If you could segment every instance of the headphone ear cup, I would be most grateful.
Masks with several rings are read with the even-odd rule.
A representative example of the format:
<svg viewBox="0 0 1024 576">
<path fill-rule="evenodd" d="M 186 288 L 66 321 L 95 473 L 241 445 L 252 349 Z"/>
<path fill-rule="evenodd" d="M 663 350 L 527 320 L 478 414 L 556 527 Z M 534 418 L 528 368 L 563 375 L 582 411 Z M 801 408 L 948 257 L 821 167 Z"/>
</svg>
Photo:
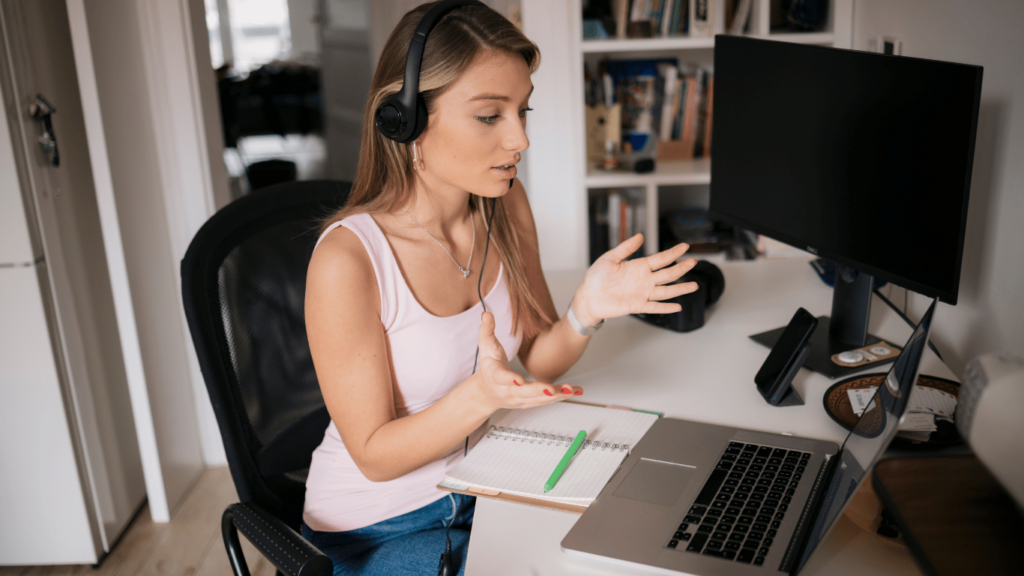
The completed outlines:
<svg viewBox="0 0 1024 576">
<path fill-rule="evenodd" d="M 415 110 L 411 111 L 407 109 L 397 93 L 384 99 L 378 107 L 374 116 L 375 125 L 382 135 L 400 143 L 409 143 L 418 138 L 426 126 L 427 114 L 426 106 L 421 94 L 417 94 Z"/>
<path fill-rule="evenodd" d="M 410 115 L 401 101 L 396 94 L 387 97 L 379 104 L 375 112 L 374 121 L 376 127 L 382 135 L 390 139 L 402 142 L 402 135 L 407 129 L 408 122 Z"/>
<path fill-rule="evenodd" d="M 701 279 L 699 283 L 705 292 L 705 305 L 710 306 L 717 302 L 724 291 L 724 276 L 719 268 L 715 265 L 709 262 L 700 260 L 686 276 L 687 281 Z"/>
</svg>

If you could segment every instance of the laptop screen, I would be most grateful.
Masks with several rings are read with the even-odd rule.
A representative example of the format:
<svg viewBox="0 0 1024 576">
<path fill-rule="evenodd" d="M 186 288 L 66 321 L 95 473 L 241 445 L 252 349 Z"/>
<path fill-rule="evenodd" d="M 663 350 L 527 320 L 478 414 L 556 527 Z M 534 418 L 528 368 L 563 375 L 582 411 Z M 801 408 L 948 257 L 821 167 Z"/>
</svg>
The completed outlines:
<svg viewBox="0 0 1024 576">
<path fill-rule="evenodd" d="M 827 486 L 824 498 L 808 537 L 797 571 L 802 568 L 813 551 L 829 532 L 853 495 L 866 473 L 885 449 L 896 432 L 917 378 L 921 361 L 928 338 L 935 305 L 934 300 L 931 305 L 843 444 L 836 457 L 840 459 Z"/>
</svg>

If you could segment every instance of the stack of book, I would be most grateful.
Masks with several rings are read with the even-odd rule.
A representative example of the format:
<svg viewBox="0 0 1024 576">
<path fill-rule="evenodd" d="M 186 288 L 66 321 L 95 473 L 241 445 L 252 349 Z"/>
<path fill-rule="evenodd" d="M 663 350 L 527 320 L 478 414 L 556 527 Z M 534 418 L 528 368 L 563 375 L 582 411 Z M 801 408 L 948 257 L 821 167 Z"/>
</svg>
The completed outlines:
<svg viewBox="0 0 1024 576">
<path fill-rule="evenodd" d="M 585 39 L 673 37 L 681 36 L 696 37 L 709 37 L 715 33 L 715 0 L 590 0 L 584 7 L 584 35 Z M 751 10 L 752 0 L 726 0 L 718 6 L 725 9 L 725 31 L 734 34 L 742 34 L 745 30 Z"/>
<path fill-rule="evenodd" d="M 608 159 L 611 155 L 625 157 L 636 152 L 646 151 L 648 156 L 663 160 L 681 160 L 699 157 L 710 157 L 713 110 L 713 75 L 703 68 L 694 65 L 680 66 L 675 58 L 660 59 L 603 61 L 597 75 L 586 71 L 587 156 L 592 165 L 600 164 L 606 168 L 626 167 Z"/>
<path fill-rule="evenodd" d="M 636 234 L 645 230 L 646 217 L 646 206 L 644 202 L 644 191 L 640 189 L 611 189 L 605 194 L 595 194 L 590 197 L 589 208 L 590 263 L 594 261 L 606 252 Z"/>
</svg>

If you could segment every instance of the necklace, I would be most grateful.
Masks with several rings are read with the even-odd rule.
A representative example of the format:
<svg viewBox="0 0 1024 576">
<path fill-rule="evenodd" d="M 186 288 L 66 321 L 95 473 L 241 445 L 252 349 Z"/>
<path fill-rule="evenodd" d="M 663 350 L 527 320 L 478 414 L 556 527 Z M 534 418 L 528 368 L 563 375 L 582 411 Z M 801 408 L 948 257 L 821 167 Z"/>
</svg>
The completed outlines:
<svg viewBox="0 0 1024 576">
<path fill-rule="evenodd" d="M 465 280 L 470 273 L 469 267 L 472 261 L 473 253 L 475 246 L 475 222 L 472 211 L 470 211 L 471 222 L 473 229 L 473 235 L 470 255 L 465 268 L 458 263 L 447 248 L 425 228 L 402 206 L 403 211 L 412 219 L 415 224 L 419 227 L 445 251 L 462 274 Z"/>
</svg>

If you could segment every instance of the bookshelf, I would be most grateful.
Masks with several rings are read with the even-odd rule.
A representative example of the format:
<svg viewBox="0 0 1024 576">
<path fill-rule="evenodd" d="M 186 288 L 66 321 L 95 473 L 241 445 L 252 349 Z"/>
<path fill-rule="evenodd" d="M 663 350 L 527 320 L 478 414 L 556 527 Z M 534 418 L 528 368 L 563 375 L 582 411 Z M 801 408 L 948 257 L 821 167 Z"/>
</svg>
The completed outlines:
<svg viewBox="0 0 1024 576">
<path fill-rule="evenodd" d="M 582 0 L 522 0 L 525 33 L 542 48 L 542 66 L 534 76 L 538 112 L 532 112 L 528 133 L 531 140 L 531 149 L 527 151 L 528 185 L 541 239 L 542 261 L 548 269 L 578 268 L 589 265 L 588 206 L 592 196 L 614 189 L 643 189 L 645 254 L 657 253 L 659 206 L 666 197 L 688 188 L 701 192 L 686 197 L 706 198 L 710 180 L 711 159 L 657 162 L 654 172 L 642 174 L 625 171 L 608 171 L 589 165 L 586 158 L 583 67 L 585 61 L 591 69 L 600 59 L 638 59 L 674 57 L 681 63 L 693 63 L 706 68 L 713 66 L 715 38 L 680 36 L 645 38 L 583 39 Z M 753 0 L 747 31 L 750 36 L 775 40 L 847 48 L 851 47 L 853 0 L 829 0 L 827 20 L 823 32 L 771 32 L 770 23 L 771 5 L 781 0 Z M 725 0 L 708 0 L 714 4 L 715 33 L 725 33 Z"/>
</svg>

